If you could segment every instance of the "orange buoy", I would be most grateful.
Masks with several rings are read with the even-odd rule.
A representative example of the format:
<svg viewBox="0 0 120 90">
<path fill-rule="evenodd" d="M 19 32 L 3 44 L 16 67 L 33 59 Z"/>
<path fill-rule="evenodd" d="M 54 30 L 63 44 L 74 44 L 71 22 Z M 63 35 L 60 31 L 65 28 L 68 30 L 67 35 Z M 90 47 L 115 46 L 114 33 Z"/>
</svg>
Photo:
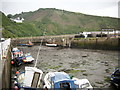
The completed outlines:
<svg viewBox="0 0 120 90">
<path fill-rule="evenodd" d="M 16 74 L 19 74 L 21 72 L 17 71 L 16 70 Z"/>
</svg>

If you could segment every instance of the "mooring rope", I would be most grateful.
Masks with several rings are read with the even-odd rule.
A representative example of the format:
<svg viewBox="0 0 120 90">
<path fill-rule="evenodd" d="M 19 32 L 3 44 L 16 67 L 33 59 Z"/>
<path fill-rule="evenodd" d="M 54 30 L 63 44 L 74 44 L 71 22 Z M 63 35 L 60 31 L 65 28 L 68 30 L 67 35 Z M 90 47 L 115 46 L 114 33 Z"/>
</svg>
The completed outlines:
<svg viewBox="0 0 120 90">
<path fill-rule="evenodd" d="M 40 43 L 38 51 L 37 56 L 34 67 L 38 66 L 37 65 L 38 59 L 40 52 L 43 41 L 45 34 L 45 32 L 43 32 L 43 38 L 41 39 L 41 43 Z"/>
</svg>

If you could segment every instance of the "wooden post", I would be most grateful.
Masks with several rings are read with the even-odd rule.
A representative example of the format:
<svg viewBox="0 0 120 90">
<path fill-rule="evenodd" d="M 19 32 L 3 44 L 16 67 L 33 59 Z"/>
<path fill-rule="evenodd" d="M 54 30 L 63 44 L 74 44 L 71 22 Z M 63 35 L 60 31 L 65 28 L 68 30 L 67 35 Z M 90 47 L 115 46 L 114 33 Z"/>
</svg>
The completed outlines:
<svg viewBox="0 0 120 90">
<path fill-rule="evenodd" d="M 102 36 L 102 30 L 104 29 L 101 29 L 101 38 Z"/>
<path fill-rule="evenodd" d="M 108 32 L 108 38 L 109 36 L 109 29 L 107 30 Z"/>
</svg>

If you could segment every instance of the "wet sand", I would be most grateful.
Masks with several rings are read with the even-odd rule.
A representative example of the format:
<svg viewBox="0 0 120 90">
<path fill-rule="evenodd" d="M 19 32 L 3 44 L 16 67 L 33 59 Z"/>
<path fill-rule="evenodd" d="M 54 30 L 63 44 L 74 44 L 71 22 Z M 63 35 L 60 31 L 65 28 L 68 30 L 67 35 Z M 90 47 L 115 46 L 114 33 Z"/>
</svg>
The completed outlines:
<svg viewBox="0 0 120 90">
<path fill-rule="evenodd" d="M 109 87 L 109 79 L 110 75 L 118 65 L 118 52 L 116 51 L 110 51 L 96 50 L 84 49 L 80 49 L 62 48 L 62 49 L 58 47 L 50 47 L 42 46 L 40 52 L 38 59 L 37 67 L 42 70 L 43 70 L 44 74 L 51 71 L 63 71 L 68 73 L 69 75 L 74 76 L 78 78 L 87 78 L 90 82 L 93 87 L 98 88 L 105 88 Z M 38 51 L 39 46 L 27 47 L 23 47 L 19 46 L 21 47 L 17 47 L 25 53 L 30 52 L 33 57 L 36 58 Z M 34 66 L 34 64 L 26 64 L 29 66 Z M 24 68 L 24 66 L 23 66 L 19 68 Z"/>
</svg>

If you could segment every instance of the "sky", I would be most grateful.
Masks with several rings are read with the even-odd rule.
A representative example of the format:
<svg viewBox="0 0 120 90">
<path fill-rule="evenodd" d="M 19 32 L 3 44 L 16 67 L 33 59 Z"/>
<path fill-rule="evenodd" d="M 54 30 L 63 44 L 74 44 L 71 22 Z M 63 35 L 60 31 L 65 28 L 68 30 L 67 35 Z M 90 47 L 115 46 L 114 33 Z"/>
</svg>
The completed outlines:
<svg viewBox="0 0 120 90">
<path fill-rule="evenodd" d="M 78 12 L 91 15 L 103 16 L 114 17 L 118 17 L 118 3 L 120 0 L 0 0 L 0 11 L 1 11 L 7 15 L 10 14 L 15 15 L 13 14 L 18 14 L 22 12 L 26 12 L 38 10 L 40 8 L 53 8 L 65 10 L 74 12 Z"/>
</svg>

